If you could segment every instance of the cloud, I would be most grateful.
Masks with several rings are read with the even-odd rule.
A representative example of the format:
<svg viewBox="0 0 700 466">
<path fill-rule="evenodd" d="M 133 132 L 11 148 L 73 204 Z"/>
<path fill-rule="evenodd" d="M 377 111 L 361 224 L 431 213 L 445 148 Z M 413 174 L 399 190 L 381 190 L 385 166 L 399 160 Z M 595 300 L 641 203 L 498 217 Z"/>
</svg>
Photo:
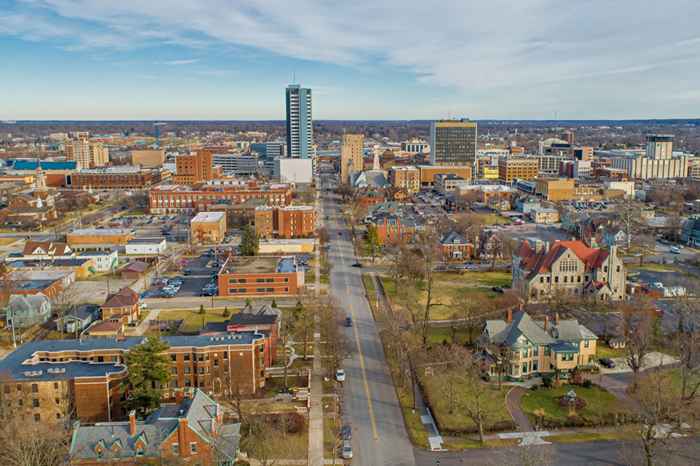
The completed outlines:
<svg viewBox="0 0 700 466">
<path fill-rule="evenodd" d="M 577 87 L 595 81 L 602 98 L 614 99 L 633 91 L 640 92 L 656 87 L 676 86 L 672 67 L 682 62 L 684 73 L 700 74 L 700 40 L 695 32 L 700 3 L 695 0 L 671 0 L 656 2 L 593 0 L 562 3 L 556 0 L 507 0 L 446 2 L 439 5 L 421 0 L 356 0 L 349 2 L 314 0 L 225 0 L 119 0 L 19 0 L 7 26 L 0 17 L 0 31 L 33 40 L 61 38 L 71 48 L 109 47 L 122 49 L 163 44 L 202 49 L 226 46 L 241 47 L 305 61 L 328 63 L 359 69 L 374 67 L 408 73 L 423 85 L 444 87 L 475 99 L 509 99 L 536 104 L 538 98 L 550 97 L 543 88 L 565 94 L 575 92 Z M 162 64 L 187 65 L 189 60 L 174 60 Z M 642 75 L 642 82 L 630 78 Z"/>
<path fill-rule="evenodd" d="M 194 64 L 200 61 L 199 59 L 180 59 L 176 60 L 173 60 L 157 62 L 155 64 L 161 65 L 178 66 L 193 64 Z"/>
</svg>

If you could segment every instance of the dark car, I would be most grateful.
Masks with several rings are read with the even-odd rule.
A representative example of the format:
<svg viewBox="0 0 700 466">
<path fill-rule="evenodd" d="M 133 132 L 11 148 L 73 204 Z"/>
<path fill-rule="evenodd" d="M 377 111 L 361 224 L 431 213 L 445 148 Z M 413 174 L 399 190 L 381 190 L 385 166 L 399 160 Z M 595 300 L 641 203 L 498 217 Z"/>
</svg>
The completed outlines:
<svg viewBox="0 0 700 466">
<path fill-rule="evenodd" d="M 493 288 L 492 286 L 492 291 L 496 292 L 497 293 L 504 293 L 504 291 L 502 287 L 494 286 Z"/>
<path fill-rule="evenodd" d="M 600 358 L 599 361 L 600 365 L 607 368 L 614 368 L 616 367 L 615 363 L 612 359 L 608 358 Z"/>
<path fill-rule="evenodd" d="M 340 435 L 342 440 L 351 440 L 352 438 L 352 430 L 350 425 L 345 424 L 341 427 L 340 431 Z"/>
<path fill-rule="evenodd" d="M 192 270 L 190 269 L 184 269 L 183 274 L 187 276 L 187 275 L 191 275 L 192 274 Z"/>
<path fill-rule="evenodd" d="M 345 320 L 345 326 L 347 327 L 351 327 L 352 325 L 352 319 L 349 315 Z"/>
<path fill-rule="evenodd" d="M 352 264 L 352 267 L 356 267 L 361 268 L 362 266 L 362 264 L 358 262 L 356 262 Z"/>
</svg>

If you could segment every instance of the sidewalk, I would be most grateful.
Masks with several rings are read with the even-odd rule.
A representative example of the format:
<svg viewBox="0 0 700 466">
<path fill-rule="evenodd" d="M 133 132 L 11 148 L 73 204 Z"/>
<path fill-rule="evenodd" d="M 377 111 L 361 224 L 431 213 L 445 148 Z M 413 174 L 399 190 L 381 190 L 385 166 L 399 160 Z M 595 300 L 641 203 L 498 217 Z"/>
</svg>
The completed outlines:
<svg viewBox="0 0 700 466">
<path fill-rule="evenodd" d="M 518 428 L 519 432 L 532 432 L 533 429 L 527 416 L 522 410 L 520 405 L 522 396 L 528 391 L 520 386 L 516 386 L 511 388 L 506 395 L 506 407 Z"/>
</svg>

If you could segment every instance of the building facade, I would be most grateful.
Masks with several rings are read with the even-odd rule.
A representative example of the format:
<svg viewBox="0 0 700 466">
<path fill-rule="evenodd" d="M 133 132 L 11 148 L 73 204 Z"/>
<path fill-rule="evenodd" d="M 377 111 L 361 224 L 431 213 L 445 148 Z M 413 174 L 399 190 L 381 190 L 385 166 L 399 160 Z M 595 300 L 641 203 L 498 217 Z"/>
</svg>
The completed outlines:
<svg viewBox="0 0 700 466">
<path fill-rule="evenodd" d="M 410 194 L 420 191 L 421 184 L 420 173 L 419 169 L 414 166 L 394 166 L 390 168 L 388 175 L 390 184 L 395 188 L 404 190 Z"/>
<path fill-rule="evenodd" d="M 214 178 L 213 161 L 213 155 L 211 151 L 203 149 L 199 149 L 194 154 L 186 155 L 180 155 L 176 157 L 176 173 L 173 179 L 175 183 L 190 184 L 195 184 L 205 182 Z"/>
<path fill-rule="evenodd" d="M 286 89 L 286 124 L 288 157 L 297 158 L 312 158 L 314 154 L 313 141 L 312 98 L 312 92 L 310 88 L 303 88 L 297 84 L 290 84 Z"/>
<path fill-rule="evenodd" d="M 546 301 L 557 295 L 574 299 L 589 299 L 607 301 L 622 301 L 626 295 L 626 271 L 623 261 L 617 254 L 617 247 L 613 246 L 607 249 L 590 248 L 581 241 L 557 241 L 550 245 L 532 247 L 528 241 L 523 241 L 513 257 L 512 276 L 512 287 L 530 302 Z"/>
<path fill-rule="evenodd" d="M 522 180 L 533 180 L 537 178 L 539 174 L 539 162 L 537 158 L 517 157 L 508 158 L 500 159 L 498 163 L 499 177 L 499 181 L 510 183 L 517 179 Z"/>
<path fill-rule="evenodd" d="M 78 189 L 94 189 L 98 190 L 107 189 L 121 189 L 125 190 L 134 189 L 143 189 L 148 187 L 161 181 L 161 174 L 160 170 L 151 169 L 143 170 L 135 166 L 116 166 L 104 168 L 86 169 L 65 175 L 65 186 Z"/>
<path fill-rule="evenodd" d="M 426 187 L 430 187 L 434 186 L 436 176 L 441 174 L 446 175 L 452 174 L 453 175 L 458 176 L 465 180 L 472 180 L 472 166 L 445 166 L 423 165 L 419 165 L 418 168 L 420 172 L 420 178 L 421 186 Z"/>
<path fill-rule="evenodd" d="M 286 257 L 278 258 L 272 257 L 238 258 L 234 256 L 229 256 L 221 270 L 218 276 L 218 286 L 219 296 L 249 297 L 254 296 L 262 297 L 299 295 L 304 286 L 304 269 L 298 265 L 294 257 Z"/>
<path fill-rule="evenodd" d="M 195 189 L 183 185 L 160 186 L 153 188 L 149 191 L 149 209 L 151 213 L 158 214 L 205 211 L 218 204 L 242 204 L 250 200 L 262 200 L 269 205 L 278 206 L 288 205 L 292 199 L 292 191 L 290 186 L 286 184 L 257 185 L 246 184 L 248 185 L 235 184 L 237 185 L 209 185 Z"/>
<path fill-rule="evenodd" d="M 223 212 L 199 212 L 191 221 L 191 238 L 193 243 L 202 244 L 220 243 L 224 240 L 226 232 L 226 214 Z"/>
<path fill-rule="evenodd" d="M 445 165 L 449 166 L 462 165 L 472 166 L 476 160 L 477 148 L 477 126 L 476 122 L 466 120 L 444 120 L 432 122 L 430 132 L 430 163 L 433 165 Z"/>
<path fill-rule="evenodd" d="M 341 183 L 347 184 L 352 174 L 361 172 L 364 168 L 363 158 L 364 138 L 364 134 L 343 134 L 342 137 L 340 157 L 340 179 Z"/>
<path fill-rule="evenodd" d="M 145 149 L 143 150 L 133 150 L 130 152 L 131 156 L 131 164 L 135 166 L 139 166 L 142 168 L 161 168 L 165 160 L 165 151 L 162 149 Z"/>
<path fill-rule="evenodd" d="M 545 179 L 539 178 L 536 183 L 535 193 L 540 196 L 549 201 L 563 201 L 575 199 L 575 183 L 573 179 L 568 179 L 564 178 L 554 179 L 549 178 Z"/>
</svg>

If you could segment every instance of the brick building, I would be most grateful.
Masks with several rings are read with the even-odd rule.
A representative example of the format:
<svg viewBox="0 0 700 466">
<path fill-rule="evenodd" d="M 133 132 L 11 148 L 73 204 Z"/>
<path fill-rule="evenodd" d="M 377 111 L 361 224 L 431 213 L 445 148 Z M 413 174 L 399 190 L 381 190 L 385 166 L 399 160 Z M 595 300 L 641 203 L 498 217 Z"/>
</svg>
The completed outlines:
<svg viewBox="0 0 700 466">
<path fill-rule="evenodd" d="M 440 247 L 444 261 L 450 261 L 455 260 L 459 261 L 471 258 L 473 255 L 474 245 L 460 234 L 454 231 L 452 231 L 444 235 L 440 240 Z"/>
<path fill-rule="evenodd" d="M 538 158 L 516 157 L 500 159 L 498 163 L 499 175 L 499 180 L 503 182 L 511 182 L 517 179 L 528 180 L 532 180 L 536 179 L 539 173 L 539 163 Z"/>
<path fill-rule="evenodd" d="M 576 198 L 575 187 L 575 182 L 573 179 L 565 178 L 545 178 L 541 179 L 538 179 L 536 183 L 535 193 L 550 201 L 562 201 L 571 200 Z"/>
<path fill-rule="evenodd" d="M 199 212 L 191 221 L 191 238 L 193 243 L 204 244 L 221 243 L 224 239 L 226 232 L 226 214 L 223 212 Z"/>
<path fill-rule="evenodd" d="M 264 297 L 271 296 L 287 296 L 299 294 L 304 287 L 304 267 L 299 267 L 294 257 L 243 257 L 229 256 L 218 275 L 218 284 L 219 296 L 260 296 Z"/>
<path fill-rule="evenodd" d="M 74 230 L 66 235 L 66 241 L 71 248 L 78 251 L 87 250 L 111 250 L 116 247 L 123 248 L 134 236 L 131 230 L 125 229 L 107 229 L 85 228 Z"/>
<path fill-rule="evenodd" d="M 414 166 L 392 166 L 389 171 L 389 182 L 394 188 L 406 190 L 409 193 L 415 193 L 419 191 L 421 186 L 421 182 L 420 171 Z"/>
<path fill-rule="evenodd" d="M 215 178 L 215 173 L 213 163 L 213 156 L 212 151 L 201 149 L 192 154 L 188 155 L 180 155 L 176 157 L 176 173 L 173 178 L 176 183 L 191 184 L 201 183 Z"/>
<path fill-rule="evenodd" d="M 243 204 L 250 200 L 260 199 L 265 201 L 267 205 L 276 206 L 284 206 L 290 204 L 292 199 L 292 188 L 286 184 L 275 184 L 259 186 L 253 183 L 245 184 L 209 184 L 196 188 L 179 185 L 159 186 L 152 188 L 149 192 L 149 208 L 151 213 L 161 214 L 185 212 L 190 213 L 210 210 L 218 204 Z"/>
<path fill-rule="evenodd" d="M 102 320 L 120 319 L 125 324 L 138 321 L 139 313 L 139 294 L 128 287 L 124 287 L 117 292 L 109 295 L 100 309 Z"/>
<path fill-rule="evenodd" d="M 421 186 L 433 186 L 435 181 L 435 177 L 440 174 L 446 174 L 444 175 L 452 174 L 460 177 L 465 180 L 471 180 L 472 176 L 472 166 L 451 166 L 429 165 L 419 165 Z"/>
<path fill-rule="evenodd" d="M 69 412 L 82 422 L 101 422 L 110 419 L 123 419 L 126 415 L 122 403 L 124 392 L 123 383 L 127 375 L 124 356 L 129 349 L 144 342 L 144 337 L 128 337 L 117 339 L 100 338 L 76 340 L 41 340 L 30 342 L 19 347 L 0 361 L 0 413 L 5 420 L 12 417 L 30 422 L 60 423 Z M 246 395 L 254 394 L 265 385 L 265 347 L 268 336 L 260 332 L 239 332 L 241 333 L 194 336 L 167 336 L 162 338 L 169 346 L 167 353 L 171 361 L 171 380 L 168 387 L 163 387 L 163 399 L 168 400 L 181 396 L 184 391 L 199 388 L 216 396 L 232 394 L 234 390 Z"/>
<path fill-rule="evenodd" d="M 240 439 L 240 424 L 225 424 L 222 407 L 201 390 L 196 389 L 178 403 L 164 404 L 144 420 L 138 420 L 134 411 L 129 413 L 128 421 L 102 423 L 94 425 L 75 425 L 69 450 L 70 466 L 98 466 L 106 463 L 123 465 L 130 464 L 160 464 L 183 463 L 207 466 L 233 464 L 237 457 Z"/>
<path fill-rule="evenodd" d="M 315 234 L 316 212 L 314 206 L 301 206 L 269 207 L 265 206 L 256 208 L 255 217 L 255 222 L 256 234 L 262 238 L 267 238 L 276 237 L 289 239 L 310 237 Z"/>
<path fill-rule="evenodd" d="M 138 167 L 128 166 L 116 166 L 112 167 L 85 170 L 81 170 L 74 173 L 65 175 L 65 186 L 78 189 L 142 189 L 148 187 L 161 181 L 161 174 L 160 170 L 143 170 Z"/>
</svg>

